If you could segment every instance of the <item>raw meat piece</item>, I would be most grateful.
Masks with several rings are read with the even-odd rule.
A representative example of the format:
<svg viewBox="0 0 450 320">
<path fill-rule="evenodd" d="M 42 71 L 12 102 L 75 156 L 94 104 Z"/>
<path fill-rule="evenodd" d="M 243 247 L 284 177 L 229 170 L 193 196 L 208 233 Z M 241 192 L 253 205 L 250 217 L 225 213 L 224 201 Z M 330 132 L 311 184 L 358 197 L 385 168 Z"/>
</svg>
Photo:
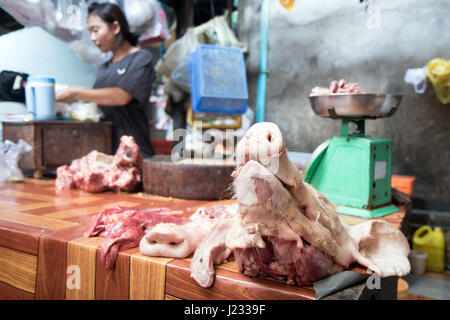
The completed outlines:
<svg viewBox="0 0 450 320">
<path fill-rule="evenodd" d="M 382 220 L 374 220 L 349 227 L 345 226 L 351 238 L 355 240 L 358 245 L 358 252 L 355 257 L 356 261 L 383 277 L 394 275 L 402 276 L 408 273 L 410 268 L 409 262 L 407 258 L 409 254 L 409 246 L 406 239 L 400 231 L 388 223 Z"/>
<path fill-rule="evenodd" d="M 210 231 L 201 242 L 199 246 L 195 251 L 191 264 L 191 277 L 194 278 L 199 285 L 206 288 L 211 286 L 213 284 L 215 275 L 214 268 L 214 264 L 220 264 L 230 257 L 232 250 L 226 245 L 226 241 L 230 236 L 230 232 L 233 228 L 233 226 L 236 222 L 236 219 L 231 218 L 229 219 L 224 219 L 218 220 Z"/>
<path fill-rule="evenodd" d="M 409 253 L 409 245 L 403 234 L 393 226 L 382 220 L 374 220 L 351 227 L 340 222 L 334 206 L 319 192 L 303 181 L 301 174 L 289 161 L 281 132 L 274 123 L 258 123 L 250 128 L 237 147 L 237 163 L 234 185 L 239 208 L 237 217 L 215 225 L 196 250 L 191 265 L 191 275 L 203 288 L 212 285 L 214 278 L 213 263 L 221 263 L 230 250 L 234 251 L 234 256 L 240 270 L 248 276 L 269 275 L 286 277 L 288 284 L 305 285 L 349 267 L 350 263 L 357 262 L 384 277 L 393 275 L 402 276 L 409 272 L 410 266 L 407 257 Z"/>
<path fill-rule="evenodd" d="M 139 246 L 142 253 L 151 256 L 160 256 L 184 258 L 192 254 L 206 234 L 210 231 L 216 220 L 234 216 L 237 212 L 237 205 L 217 205 L 204 208 L 200 208 L 189 218 L 183 217 L 183 211 L 173 211 L 167 208 L 159 208 L 139 209 L 120 206 L 104 210 L 91 218 L 89 229 L 84 233 L 84 237 L 103 236 L 104 240 L 100 248 L 100 262 L 108 269 L 113 268 L 119 251 Z"/>
<path fill-rule="evenodd" d="M 157 225 L 142 238 L 139 245 L 140 251 L 143 255 L 165 257 L 184 258 L 192 254 L 203 239 L 205 235 L 210 229 L 208 228 L 204 228 L 204 224 L 190 223 L 183 225 L 178 225 L 171 223 L 165 223 Z"/>
<path fill-rule="evenodd" d="M 139 214 L 139 217 L 144 217 L 149 214 L 151 215 L 154 214 L 176 215 L 180 215 L 183 213 L 180 211 L 173 211 L 169 209 L 164 208 L 139 209 L 122 206 L 115 206 L 115 207 L 103 210 L 100 214 L 94 215 L 91 219 L 91 223 L 89 228 L 84 234 L 85 237 L 98 236 L 107 236 L 112 228 L 115 224 L 124 220 L 132 216 Z"/>
<path fill-rule="evenodd" d="M 114 162 L 116 167 L 131 167 L 135 166 L 142 167 L 142 157 L 139 152 L 139 147 L 135 142 L 133 136 L 121 136 L 121 142 L 114 156 Z"/>
<path fill-rule="evenodd" d="M 252 277 L 261 276 L 272 276 L 287 279 L 288 284 L 301 286 L 306 285 L 311 285 L 313 282 L 335 273 L 341 272 L 343 268 L 335 263 L 330 256 L 325 254 L 314 246 L 306 244 L 301 250 L 296 247 L 295 242 L 289 241 L 284 241 L 279 238 L 264 236 L 265 248 L 256 247 L 234 250 L 234 256 L 239 269 L 244 275 Z"/>
<path fill-rule="evenodd" d="M 331 81 L 331 82 L 328 88 L 320 87 L 314 87 L 311 92 L 309 96 L 316 96 L 327 95 L 345 93 L 360 93 L 359 84 L 357 83 L 346 83 L 345 79 L 338 80 L 340 81 L 335 80 Z"/>
<path fill-rule="evenodd" d="M 337 246 L 337 250 L 334 258 L 337 262 L 346 267 L 352 262 L 356 260 L 367 267 L 369 262 L 364 259 L 364 254 L 358 251 L 359 243 L 362 236 L 352 239 L 350 233 L 353 235 L 352 228 L 356 229 L 363 228 L 365 232 L 363 234 L 369 236 L 369 232 L 374 221 L 367 222 L 367 226 L 360 225 L 352 227 L 348 227 L 340 221 L 336 212 L 334 205 L 330 202 L 319 192 L 311 186 L 304 182 L 300 172 L 292 165 L 287 157 L 287 151 L 284 142 L 280 137 L 282 134 L 278 127 L 272 123 L 260 123 L 251 127 L 246 134 L 240 144 L 245 145 L 259 144 L 259 150 L 257 154 L 259 156 L 258 160 L 263 166 L 269 162 L 263 158 L 265 154 L 269 154 L 263 150 L 279 150 L 280 155 L 278 165 L 273 158 L 266 168 L 280 180 L 298 204 L 301 211 L 310 221 L 314 221 L 319 227 L 320 232 L 313 231 L 316 235 L 323 234 L 323 230 L 327 230 L 331 235 Z M 404 252 L 409 251 L 409 246 L 406 239 L 400 231 L 384 221 L 381 220 L 376 223 L 380 223 L 395 236 L 396 244 L 398 248 L 402 248 Z M 238 155 L 238 159 L 243 159 L 255 157 L 257 155 L 252 150 L 238 145 L 237 151 Z M 321 249 L 333 256 L 334 241 L 330 242 L 327 240 L 325 245 Z M 409 264 L 406 257 L 403 255 L 402 263 L 403 273 L 409 272 Z M 372 264 L 372 270 L 382 275 L 389 274 L 389 272 L 381 270 Z M 242 167 L 243 162 L 238 162 L 238 167 Z M 265 141 L 259 137 L 267 137 Z M 370 250 L 374 250 L 374 246 L 370 246 Z M 244 155 L 239 155 L 239 153 L 244 153 Z M 365 249 L 365 254 L 369 249 Z"/>
<path fill-rule="evenodd" d="M 100 248 L 100 260 L 106 269 L 113 269 L 119 250 L 124 250 L 138 246 L 145 232 L 149 230 L 160 223 L 183 224 L 187 223 L 188 219 L 180 216 L 184 213 L 177 211 L 173 211 L 166 208 L 140 209 L 118 206 L 106 210 L 92 217 L 90 226 L 84 235 L 85 237 L 98 236 L 103 236 L 104 240 Z"/>
<path fill-rule="evenodd" d="M 291 162 L 288 157 L 282 133 L 277 125 L 273 123 L 264 122 L 255 124 L 249 129 L 237 146 L 237 168 L 234 174 L 235 178 L 239 173 L 240 169 L 250 160 L 255 160 L 264 166 L 269 172 L 277 177 L 287 188 L 296 201 L 303 204 L 300 208 L 309 218 L 318 221 L 334 233 L 340 232 L 340 223 L 334 207 L 327 199 L 311 186 L 303 182 L 303 178 L 298 170 Z"/>
<path fill-rule="evenodd" d="M 106 190 L 125 191 L 134 191 L 141 180 L 142 164 L 142 157 L 139 152 L 139 149 L 132 136 L 122 136 L 120 145 L 115 155 L 108 155 L 94 150 L 82 158 L 73 160 L 70 166 L 64 165 L 57 168 L 57 176 L 55 184 L 58 189 L 81 189 L 90 192 L 101 192 Z"/>
<path fill-rule="evenodd" d="M 314 87 L 311 91 L 310 96 L 314 96 L 329 95 L 331 94 L 331 92 L 330 88 L 318 87 Z"/>
<path fill-rule="evenodd" d="M 64 165 L 57 168 L 57 178 L 55 182 L 55 185 L 57 189 L 72 189 L 76 188 L 76 183 L 74 177 L 74 172 L 68 165 Z"/>
<path fill-rule="evenodd" d="M 178 225 L 170 223 L 160 223 L 146 233 L 140 243 L 140 252 L 145 255 L 150 256 L 156 256 L 180 258 L 185 258 L 192 254 L 197 248 L 204 238 L 213 227 L 215 223 L 221 219 L 231 218 L 237 214 L 237 205 L 216 205 L 211 207 L 201 208 L 198 210 L 189 218 L 189 222 L 182 225 Z"/>
<path fill-rule="evenodd" d="M 258 230 L 257 236 L 276 236 L 291 241 L 295 241 L 300 249 L 303 246 L 302 238 L 331 255 L 335 255 L 337 251 L 337 244 L 329 231 L 314 220 L 308 219 L 301 211 L 298 204 L 293 198 L 289 192 L 273 174 L 258 162 L 251 160 L 241 169 L 235 181 L 237 199 L 239 203 L 239 213 L 243 223 L 247 228 L 251 225 L 253 229 Z M 287 232 L 290 228 L 293 232 Z"/>
<path fill-rule="evenodd" d="M 195 253 L 191 266 L 191 276 L 202 286 L 211 285 L 214 278 L 214 273 L 210 263 L 211 259 L 217 260 L 213 253 L 233 250 L 238 269 L 248 276 L 267 275 L 282 276 L 287 277 L 287 283 L 301 285 L 310 284 L 321 276 L 323 277 L 343 270 L 332 260 L 332 254 L 336 255 L 337 247 L 329 232 L 304 216 L 300 211 L 297 204 L 279 180 L 258 162 L 250 160 L 240 171 L 235 181 L 237 199 L 239 204 L 239 221 L 232 225 L 234 230 L 223 230 L 214 235 L 214 244 L 201 244 Z M 318 258 L 314 260 L 308 260 L 312 257 Z M 197 272 L 198 268 L 204 269 Z"/>
</svg>

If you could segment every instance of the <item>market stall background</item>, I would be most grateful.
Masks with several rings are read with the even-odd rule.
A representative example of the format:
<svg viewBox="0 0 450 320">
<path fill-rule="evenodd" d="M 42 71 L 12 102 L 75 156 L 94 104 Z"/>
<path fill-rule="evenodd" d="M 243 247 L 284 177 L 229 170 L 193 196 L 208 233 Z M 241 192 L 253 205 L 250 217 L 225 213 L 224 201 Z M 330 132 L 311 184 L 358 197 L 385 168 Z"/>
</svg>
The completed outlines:
<svg viewBox="0 0 450 320">
<path fill-rule="evenodd" d="M 359 82 L 361 89 L 366 92 L 399 93 L 404 96 L 399 109 L 393 117 L 376 121 L 367 121 L 366 131 L 369 135 L 389 137 L 393 144 L 392 173 L 415 176 L 413 208 L 448 212 L 450 208 L 450 172 L 448 164 L 450 160 L 450 106 L 439 102 L 429 81 L 425 94 L 416 93 L 412 85 L 405 83 L 403 78 L 407 69 L 422 67 L 433 58 L 449 59 L 450 40 L 450 3 L 443 1 L 408 0 L 397 2 L 383 0 L 369 1 L 323 1 L 305 0 L 295 2 L 292 11 L 288 11 L 276 1 L 269 1 L 268 69 L 269 69 L 266 104 L 266 120 L 278 123 L 285 136 L 290 151 L 312 152 L 321 142 L 339 133 L 342 122 L 319 118 L 312 112 L 308 98 L 309 92 L 315 85 L 326 86 L 332 80 L 338 78 Z M 247 72 L 249 92 L 249 106 L 255 109 L 259 68 L 260 14 L 260 0 L 239 1 L 239 22 L 238 37 L 240 41 L 248 43 Z M 369 4 L 379 12 L 367 10 Z"/>
<path fill-rule="evenodd" d="M 267 89 L 265 120 L 276 122 L 285 134 L 290 151 L 311 152 L 323 141 L 339 132 L 340 122 L 317 117 L 310 108 L 307 98 L 312 86 L 325 85 L 335 78 L 342 78 L 359 82 L 365 92 L 401 93 L 404 97 L 400 107 L 393 117 L 379 121 L 368 121 L 366 130 L 368 134 L 389 137 L 393 142 L 393 174 L 415 176 L 413 202 L 415 211 L 423 213 L 434 212 L 438 220 L 449 220 L 439 213 L 449 211 L 450 172 L 448 168 L 450 157 L 450 125 L 447 120 L 450 112 L 449 107 L 438 100 L 430 82 L 423 94 L 416 93 L 413 86 L 404 82 L 405 72 L 409 69 L 422 67 L 433 58 L 448 58 L 449 22 L 450 5 L 444 1 L 435 2 L 431 5 L 425 1 L 411 0 L 394 3 L 387 1 L 330 1 L 326 6 L 308 0 L 295 2 L 291 11 L 286 10 L 276 1 L 269 1 L 269 73 Z M 6 12 L 1 9 L 0 46 L 6 49 L 1 51 L 0 68 L 23 72 L 40 73 L 44 70 L 59 83 L 89 87 L 94 80 L 96 67 L 78 59 L 68 44 L 37 27 L 24 27 Z M 241 42 L 248 46 L 246 60 L 250 110 L 256 110 L 257 82 L 259 74 L 261 1 L 244 1 L 200 1 L 192 3 L 163 2 L 174 8 L 178 22 L 170 40 L 165 42 L 165 49 L 186 32 L 188 26 L 201 24 L 235 6 L 239 15 L 238 23 L 232 26 Z M 3 113 L 20 111 L 18 104 L 2 102 Z M 165 52 L 157 44 L 147 47 L 157 57 Z M 46 43 L 45 49 L 39 49 L 38 43 Z M 181 126 L 185 125 L 185 116 L 181 115 Z M 42 63 L 33 63 L 37 59 Z"/>
<path fill-rule="evenodd" d="M 367 134 L 387 137 L 393 140 L 393 173 L 416 177 L 413 200 L 415 212 L 430 214 L 432 223 L 449 227 L 450 222 L 446 214 L 449 210 L 448 190 L 450 186 L 448 173 L 449 143 L 448 105 L 439 102 L 430 82 L 424 94 L 415 92 L 413 87 L 403 81 L 407 69 L 422 67 L 433 58 L 448 58 L 448 43 L 437 40 L 448 38 L 450 5 L 442 1 L 430 6 L 423 1 L 404 1 L 400 4 L 392 4 L 385 1 L 362 1 L 351 3 L 347 1 L 329 2 L 327 7 L 320 6 L 313 1 L 297 1 L 292 11 L 288 11 L 281 7 L 277 1 L 266 1 L 269 5 L 269 79 L 267 87 L 266 121 L 273 121 L 279 125 L 284 133 L 290 151 L 311 152 L 324 140 L 340 132 L 340 121 L 319 118 L 311 112 L 307 97 L 313 85 L 325 86 L 333 79 L 345 78 L 350 81 L 358 81 L 365 92 L 401 93 L 404 97 L 399 110 L 393 117 L 376 122 L 367 121 Z M 14 69 L 18 71 L 34 73 L 50 72 L 60 83 L 90 87 L 96 67 L 78 59 L 68 45 L 40 28 L 34 27 L 21 30 L 21 26 L 2 11 L 0 34 L 9 33 L 0 37 L 0 46 L 7 48 L 0 53 L 0 69 Z M 223 14 L 224 9 L 238 4 L 239 24 L 235 21 L 231 24 L 241 42 L 245 45 L 249 91 L 249 108 L 257 110 L 257 84 L 260 73 L 260 38 L 261 1 L 204 1 L 186 2 L 167 1 L 175 9 L 179 22 L 173 35 L 178 39 L 188 31 L 188 26 L 197 25 L 208 21 L 216 15 Z M 160 45 L 156 43 L 147 48 L 158 58 L 175 38 Z M 45 43 L 46 47 L 39 52 L 39 43 Z M 424 219 L 419 224 L 426 224 L 431 221 Z"/>
</svg>

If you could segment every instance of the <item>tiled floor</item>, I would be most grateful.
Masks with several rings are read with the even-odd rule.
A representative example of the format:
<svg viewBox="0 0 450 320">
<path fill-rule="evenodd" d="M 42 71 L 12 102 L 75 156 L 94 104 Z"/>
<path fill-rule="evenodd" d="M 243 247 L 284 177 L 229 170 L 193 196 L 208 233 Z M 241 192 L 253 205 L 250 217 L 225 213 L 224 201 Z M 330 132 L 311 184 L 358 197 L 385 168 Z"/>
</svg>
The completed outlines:
<svg viewBox="0 0 450 320">
<path fill-rule="evenodd" d="M 450 270 L 445 270 L 447 271 L 441 273 L 431 272 L 427 272 L 423 275 L 409 274 L 402 278 L 409 284 L 408 293 L 399 294 L 398 298 L 401 300 L 425 300 L 429 299 L 444 300 L 450 300 Z"/>
</svg>

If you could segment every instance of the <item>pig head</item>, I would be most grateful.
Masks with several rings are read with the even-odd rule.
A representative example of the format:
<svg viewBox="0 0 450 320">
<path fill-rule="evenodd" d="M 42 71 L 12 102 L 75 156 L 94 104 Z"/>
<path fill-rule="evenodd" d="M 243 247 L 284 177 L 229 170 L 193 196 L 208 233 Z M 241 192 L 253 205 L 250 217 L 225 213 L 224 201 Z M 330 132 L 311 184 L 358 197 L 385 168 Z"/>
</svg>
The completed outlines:
<svg viewBox="0 0 450 320">
<path fill-rule="evenodd" d="M 335 206 L 313 187 L 303 181 L 301 174 L 288 158 L 283 136 L 278 126 L 273 123 L 257 123 L 251 127 L 237 146 L 237 168 L 233 174 L 235 194 L 238 204 L 238 214 L 235 218 L 216 225 L 199 245 L 191 262 L 191 276 L 203 287 L 211 286 L 214 279 L 213 265 L 228 257 L 229 253 L 233 252 L 240 271 L 249 276 L 266 275 L 281 276 L 287 278 L 289 284 L 306 285 L 349 267 L 351 263 L 357 262 L 383 277 L 395 275 L 402 276 L 409 272 L 410 266 L 407 258 L 410 249 L 407 240 L 399 230 L 383 220 L 374 220 L 350 227 L 340 222 Z"/>
<path fill-rule="evenodd" d="M 270 185 L 269 192 L 273 192 L 270 202 L 274 208 L 287 208 L 291 229 L 295 231 L 298 235 L 324 252 L 332 256 L 335 262 L 345 267 L 355 261 L 359 263 L 384 277 L 394 275 L 403 276 L 409 272 L 410 266 L 407 258 L 410 249 L 407 241 L 403 234 L 395 227 L 383 220 L 374 220 L 350 227 L 340 221 L 334 205 L 324 196 L 310 185 L 304 182 L 301 174 L 287 157 L 287 151 L 281 131 L 275 123 L 262 122 L 252 126 L 237 146 L 237 166 L 235 183 L 237 199 L 244 212 L 248 212 L 247 202 L 249 198 L 242 186 L 247 186 L 261 189 L 263 184 Z M 242 177 L 239 177 L 245 167 L 249 167 Z M 249 163 L 252 158 L 259 163 Z M 261 164 L 266 170 L 257 167 Z M 262 213 L 262 217 L 267 217 L 266 213 Z M 262 210 L 256 210 L 261 214 Z"/>
</svg>

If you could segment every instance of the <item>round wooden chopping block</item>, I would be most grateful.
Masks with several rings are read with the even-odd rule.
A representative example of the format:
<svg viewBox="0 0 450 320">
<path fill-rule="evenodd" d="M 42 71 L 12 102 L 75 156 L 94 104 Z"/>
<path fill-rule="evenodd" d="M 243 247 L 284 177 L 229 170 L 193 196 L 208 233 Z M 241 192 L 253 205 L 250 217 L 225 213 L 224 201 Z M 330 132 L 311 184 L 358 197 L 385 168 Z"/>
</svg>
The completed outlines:
<svg viewBox="0 0 450 320">
<path fill-rule="evenodd" d="M 156 195 L 170 197 L 193 200 L 213 200 L 228 199 L 232 197 L 232 186 L 233 179 L 231 175 L 235 168 L 233 164 L 215 164 L 187 163 L 173 162 L 170 155 L 157 155 L 151 158 L 144 159 L 143 164 L 143 187 L 145 192 Z"/>
</svg>

